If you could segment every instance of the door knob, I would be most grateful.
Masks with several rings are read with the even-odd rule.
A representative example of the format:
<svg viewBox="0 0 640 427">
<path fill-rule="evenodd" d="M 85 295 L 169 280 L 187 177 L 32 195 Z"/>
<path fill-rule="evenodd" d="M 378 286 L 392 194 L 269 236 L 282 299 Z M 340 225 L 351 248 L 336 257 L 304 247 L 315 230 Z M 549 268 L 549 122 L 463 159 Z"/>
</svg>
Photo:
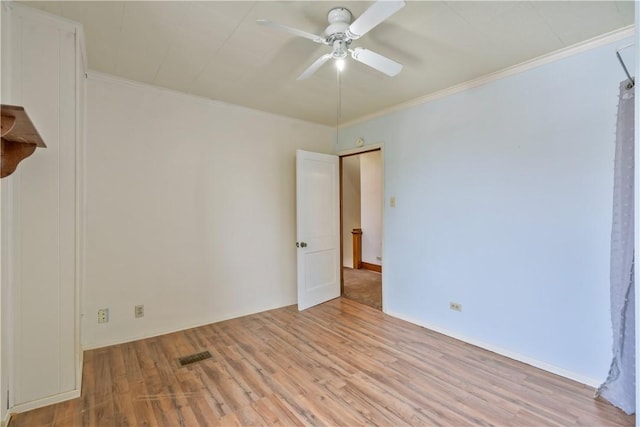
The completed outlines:
<svg viewBox="0 0 640 427">
<path fill-rule="evenodd" d="M 307 247 L 307 243 L 303 242 L 301 242 L 300 245 L 300 247 L 304 248 Z"/>
</svg>

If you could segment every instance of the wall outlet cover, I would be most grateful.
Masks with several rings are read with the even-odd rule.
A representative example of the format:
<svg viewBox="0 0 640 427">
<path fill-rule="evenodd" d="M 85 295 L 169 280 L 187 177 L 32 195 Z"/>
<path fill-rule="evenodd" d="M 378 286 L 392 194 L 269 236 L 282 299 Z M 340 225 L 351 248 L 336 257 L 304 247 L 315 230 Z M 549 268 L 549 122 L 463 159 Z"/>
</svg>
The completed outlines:
<svg viewBox="0 0 640 427">
<path fill-rule="evenodd" d="M 134 309 L 134 314 L 136 318 L 144 317 L 144 305 L 136 305 Z"/>
<path fill-rule="evenodd" d="M 98 312 L 98 323 L 108 323 L 109 319 L 109 309 L 107 308 L 103 308 L 105 309 L 99 309 Z"/>
</svg>

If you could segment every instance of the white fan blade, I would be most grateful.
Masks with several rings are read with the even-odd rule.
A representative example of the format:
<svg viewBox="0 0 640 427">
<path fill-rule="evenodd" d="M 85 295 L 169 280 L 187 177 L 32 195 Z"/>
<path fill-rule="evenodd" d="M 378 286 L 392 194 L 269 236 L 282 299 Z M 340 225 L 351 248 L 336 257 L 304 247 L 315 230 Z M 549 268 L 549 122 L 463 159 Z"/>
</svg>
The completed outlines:
<svg viewBox="0 0 640 427">
<path fill-rule="evenodd" d="M 311 40 L 317 43 L 323 44 L 327 44 L 325 38 L 308 32 L 290 27 L 264 19 L 255 21 L 258 24 L 274 28 L 293 34 L 297 36 L 306 38 Z"/>
<path fill-rule="evenodd" d="M 381 72 L 392 77 L 398 74 L 403 69 L 403 65 L 377 53 L 367 49 L 361 48 L 356 48 L 351 51 L 352 58 Z"/>
<path fill-rule="evenodd" d="M 347 30 L 347 35 L 352 39 L 356 39 L 361 37 L 369 31 L 385 20 L 405 6 L 405 0 L 378 0 L 371 6 L 359 17 L 351 24 Z"/>
<path fill-rule="evenodd" d="M 332 54 L 325 54 L 319 58 L 304 71 L 297 79 L 298 80 L 302 80 L 306 79 L 316 72 L 322 65 L 330 59 L 332 58 Z"/>
</svg>

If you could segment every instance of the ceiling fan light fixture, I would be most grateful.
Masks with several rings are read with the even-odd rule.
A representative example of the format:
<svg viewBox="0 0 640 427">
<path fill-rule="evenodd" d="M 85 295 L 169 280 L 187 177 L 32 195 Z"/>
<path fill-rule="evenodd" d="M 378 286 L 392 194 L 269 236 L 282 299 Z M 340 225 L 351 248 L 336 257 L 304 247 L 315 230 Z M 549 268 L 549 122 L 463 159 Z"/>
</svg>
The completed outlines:
<svg viewBox="0 0 640 427">
<path fill-rule="evenodd" d="M 336 39 L 333 43 L 333 49 L 332 56 L 337 59 L 340 58 L 344 58 L 347 56 L 350 42 L 345 40 L 340 39 Z"/>
<path fill-rule="evenodd" d="M 338 71 L 341 72 L 344 70 L 346 62 L 345 62 L 344 58 L 338 58 L 335 60 L 335 64 Z"/>
</svg>

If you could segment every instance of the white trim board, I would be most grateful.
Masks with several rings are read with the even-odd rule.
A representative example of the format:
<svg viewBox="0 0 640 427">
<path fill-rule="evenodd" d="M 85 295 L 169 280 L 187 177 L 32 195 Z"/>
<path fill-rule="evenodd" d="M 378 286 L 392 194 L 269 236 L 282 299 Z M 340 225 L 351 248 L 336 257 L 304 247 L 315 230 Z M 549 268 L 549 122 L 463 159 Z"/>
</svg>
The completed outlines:
<svg viewBox="0 0 640 427">
<path fill-rule="evenodd" d="M 75 184 L 76 204 L 75 209 L 76 219 L 75 230 L 76 234 L 75 247 L 75 298 L 74 302 L 75 318 L 74 326 L 76 335 L 75 350 L 76 365 L 75 382 L 75 389 L 81 392 L 84 362 L 82 346 L 82 325 L 83 295 L 85 283 L 86 248 L 86 192 L 85 188 L 86 175 L 85 171 L 86 135 L 86 126 L 87 104 L 86 100 L 87 86 L 86 76 L 87 66 L 87 59 L 83 26 L 77 28 L 75 41 L 77 54 L 76 58 L 76 112 L 75 132 L 76 136 L 75 159 L 75 168 L 76 180 Z"/>
<path fill-rule="evenodd" d="M 11 415 L 20 413 L 35 409 L 41 408 L 47 406 L 58 403 L 64 402 L 81 396 L 81 390 L 74 390 L 58 394 L 41 399 L 31 401 L 13 406 L 10 410 Z"/>
<path fill-rule="evenodd" d="M 439 327 L 428 323 L 416 320 L 395 312 L 385 310 L 385 314 L 423 327 L 430 330 L 475 346 L 523 363 L 577 382 L 596 388 L 600 385 L 602 381 L 579 374 L 536 359 L 495 346 Z"/>
<path fill-rule="evenodd" d="M 341 123 L 338 128 L 346 128 L 369 120 L 417 106 L 480 86 L 502 79 L 506 77 L 524 72 L 589 50 L 633 36 L 635 32 L 635 25 L 630 25 L 579 43 L 541 56 L 507 68 L 444 89 L 379 111 L 359 118 Z"/>
</svg>

